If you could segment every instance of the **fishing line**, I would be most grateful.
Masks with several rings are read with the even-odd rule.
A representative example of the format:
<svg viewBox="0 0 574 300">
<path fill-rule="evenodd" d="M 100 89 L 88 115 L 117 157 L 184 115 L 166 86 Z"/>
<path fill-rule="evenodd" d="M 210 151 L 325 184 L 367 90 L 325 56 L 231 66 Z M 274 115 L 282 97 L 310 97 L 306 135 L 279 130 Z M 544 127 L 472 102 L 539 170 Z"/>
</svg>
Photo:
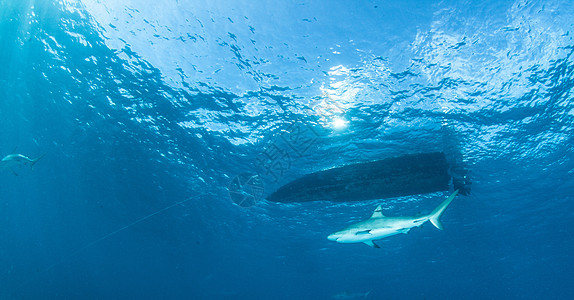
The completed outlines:
<svg viewBox="0 0 574 300">
<path fill-rule="evenodd" d="M 141 222 L 145 221 L 145 220 L 163 212 L 164 211 L 168 210 L 171 208 L 184 203 L 197 197 L 197 196 L 176 203 L 163 208 L 151 214 L 145 216 L 127 225 L 107 234 L 77 250 L 73 252 L 70 256 L 82 251 L 108 238 Z"/>
<path fill-rule="evenodd" d="M 87 249 L 119 233 L 144 221 L 174 207 L 182 204 L 186 202 L 199 197 L 199 195 L 186 199 L 170 205 L 138 219 L 133 222 L 128 224 L 101 237 L 75 250 L 64 258 L 40 271 L 34 276 L 33 276 L 20 285 L 16 290 L 19 290 L 29 283 L 34 279 L 43 274 L 64 263 L 70 260 L 70 258 Z"/>
</svg>

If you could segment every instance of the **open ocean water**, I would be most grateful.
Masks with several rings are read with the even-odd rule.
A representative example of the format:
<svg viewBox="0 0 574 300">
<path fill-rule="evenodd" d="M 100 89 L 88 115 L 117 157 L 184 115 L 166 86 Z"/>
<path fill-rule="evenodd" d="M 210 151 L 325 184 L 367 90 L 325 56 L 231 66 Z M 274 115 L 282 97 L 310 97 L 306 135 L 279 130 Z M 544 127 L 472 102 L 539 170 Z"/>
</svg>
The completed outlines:
<svg viewBox="0 0 574 300">
<path fill-rule="evenodd" d="M 335 1 L 65 0 L 0 0 L 0 158 L 15 152 L 40 161 L 33 166 L 13 165 L 0 168 L 0 299 L 574 299 L 574 7 L 570 1 Z M 339 166 L 408 154 L 443 151 L 452 163 L 464 168 L 471 183 L 471 195 L 457 197 L 442 216 L 443 232 L 428 223 L 408 233 L 379 240 L 380 250 L 359 244 L 340 244 L 326 239 L 327 235 L 354 222 L 368 218 L 379 203 L 390 217 L 430 211 L 449 195 L 449 191 L 386 199 L 341 203 L 330 202 L 274 203 L 264 198 L 279 187 L 306 174 Z M 256 184 L 243 184 L 250 178 L 257 178 Z"/>
</svg>

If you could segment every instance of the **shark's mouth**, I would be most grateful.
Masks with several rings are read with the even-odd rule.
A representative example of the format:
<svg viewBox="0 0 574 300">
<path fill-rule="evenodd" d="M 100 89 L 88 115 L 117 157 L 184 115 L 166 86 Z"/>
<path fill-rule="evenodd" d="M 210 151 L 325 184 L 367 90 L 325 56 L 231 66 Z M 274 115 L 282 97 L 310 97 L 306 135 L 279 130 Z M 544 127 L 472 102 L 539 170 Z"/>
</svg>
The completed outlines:
<svg viewBox="0 0 574 300">
<path fill-rule="evenodd" d="M 336 240 L 341 237 L 337 236 L 336 236 L 332 234 L 327 237 L 327 238 L 332 241 L 338 241 Z"/>
</svg>

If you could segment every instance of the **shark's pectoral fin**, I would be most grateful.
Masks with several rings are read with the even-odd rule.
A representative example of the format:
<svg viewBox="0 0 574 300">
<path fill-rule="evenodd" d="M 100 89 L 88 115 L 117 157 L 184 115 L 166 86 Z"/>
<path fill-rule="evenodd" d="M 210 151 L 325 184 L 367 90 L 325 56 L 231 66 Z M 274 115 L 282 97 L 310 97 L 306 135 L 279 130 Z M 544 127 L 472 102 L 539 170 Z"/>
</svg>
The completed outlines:
<svg viewBox="0 0 574 300">
<path fill-rule="evenodd" d="M 381 248 L 371 240 L 363 242 L 365 243 L 365 244 L 374 248 Z"/>
</svg>

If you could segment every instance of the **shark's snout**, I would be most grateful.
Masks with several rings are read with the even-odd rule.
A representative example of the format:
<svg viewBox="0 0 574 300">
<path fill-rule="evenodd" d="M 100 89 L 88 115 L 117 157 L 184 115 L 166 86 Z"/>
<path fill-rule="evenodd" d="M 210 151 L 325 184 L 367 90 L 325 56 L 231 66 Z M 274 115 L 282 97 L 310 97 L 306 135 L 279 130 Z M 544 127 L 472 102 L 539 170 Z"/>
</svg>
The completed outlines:
<svg viewBox="0 0 574 300">
<path fill-rule="evenodd" d="M 336 233 L 331 233 L 333 234 L 330 234 L 327 238 L 332 241 L 337 241 L 337 240 L 340 236 L 340 235 Z"/>
</svg>

